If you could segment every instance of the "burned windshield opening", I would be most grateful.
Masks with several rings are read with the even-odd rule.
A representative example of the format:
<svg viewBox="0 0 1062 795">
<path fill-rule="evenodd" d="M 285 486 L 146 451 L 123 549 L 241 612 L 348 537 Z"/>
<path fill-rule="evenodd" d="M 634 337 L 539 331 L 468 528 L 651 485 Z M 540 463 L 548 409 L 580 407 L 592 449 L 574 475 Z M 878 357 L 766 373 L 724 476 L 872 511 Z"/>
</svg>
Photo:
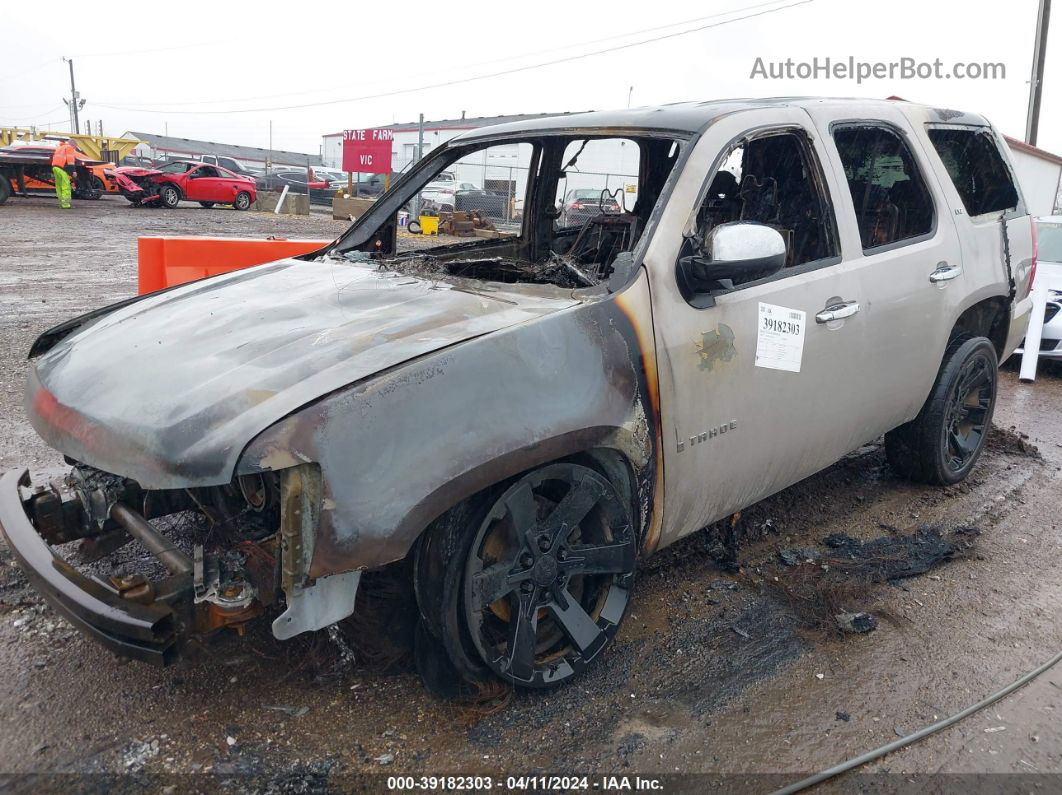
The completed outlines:
<svg viewBox="0 0 1062 795">
<path fill-rule="evenodd" d="M 592 287 L 613 277 L 618 263 L 628 268 L 632 258 L 619 255 L 632 252 L 645 230 L 665 184 L 679 156 L 680 141 L 652 135 L 600 136 L 569 134 L 518 141 L 493 141 L 462 150 L 456 159 L 439 158 L 437 168 L 426 171 L 414 184 L 405 186 L 406 201 L 360 250 L 369 254 L 380 269 L 425 278 L 454 278 L 509 283 L 553 284 L 567 288 Z"/>
<path fill-rule="evenodd" d="M 407 258 L 379 262 L 380 270 L 397 272 L 406 275 L 434 278 L 443 276 L 511 284 L 521 283 L 548 284 L 569 288 L 591 287 L 599 283 L 600 279 L 594 274 L 587 272 L 582 265 L 570 257 L 556 255 L 545 261 L 534 263 L 521 259 L 500 256 L 492 257 L 466 257 L 461 259 L 445 260 L 425 254 Z"/>
</svg>

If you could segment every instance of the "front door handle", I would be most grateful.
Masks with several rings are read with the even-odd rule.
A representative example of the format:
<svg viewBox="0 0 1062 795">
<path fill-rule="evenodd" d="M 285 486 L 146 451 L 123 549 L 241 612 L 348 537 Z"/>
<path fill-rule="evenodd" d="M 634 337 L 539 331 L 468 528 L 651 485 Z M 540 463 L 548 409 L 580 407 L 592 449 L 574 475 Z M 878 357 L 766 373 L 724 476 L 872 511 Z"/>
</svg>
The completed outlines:
<svg viewBox="0 0 1062 795">
<path fill-rule="evenodd" d="M 859 312 L 860 306 L 857 301 L 847 301 L 840 303 L 832 304 L 816 314 L 815 319 L 817 323 L 824 324 L 850 317 Z"/>
<path fill-rule="evenodd" d="M 961 267 L 955 266 L 951 266 L 945 262 L 940 262 L 934 271 L 928 276 L 931 283 L 937 284 L 957 278 L 962 272 Z"/>
</svg>

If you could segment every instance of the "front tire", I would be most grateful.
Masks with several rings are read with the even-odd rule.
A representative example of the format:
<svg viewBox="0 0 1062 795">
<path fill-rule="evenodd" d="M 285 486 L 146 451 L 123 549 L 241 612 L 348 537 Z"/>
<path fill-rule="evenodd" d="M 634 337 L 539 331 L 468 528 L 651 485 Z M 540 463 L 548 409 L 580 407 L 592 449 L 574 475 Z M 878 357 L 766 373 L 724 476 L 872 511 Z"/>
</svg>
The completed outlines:
<svg viewBox="0 0 1062 795">
<path fill-rule="evenodd" d="M 106 189 L 102 180 L 97 175 L 90 175 L 87 185 L 84 189 L 77 192 L 77 198 L 85 200 L 97 200 L 102 196 Z"/>
<path fill-rule="evenodd" d="M 237 210 L 242 211 L 248 210 L 251 204 L 250 194 L 244 191 L 240 191 L 236 196 L 233 203 L 233 207 Z"/>
<path fill-rule="evenodd" d="M 452 667 L 465 679 L 473 682 L 494 676 L 524 688 L 559 685 L 581 672 L 598 657 L 617 632 L 629 602 L 637 556 L 637 536 L 629 510 L 611 483 L 593 468 L 566 462 L 544 466 L 459 506 L 436 523 L 417 551 L 417 596 L 426 630 L 442 646 Z"/>
<path fill-rule="evenodd" d="M 911 480 L 934 485 L 952 485 L 965 479 L 982 453 L 994 410 L 998 381 L 998 360 L 994 345 L 985 337 L 955 339 L 949 346 L 932 391 L 916 419 L 887 433 L 884 438 L 887 458 L 894 471 Z"/>
<path fill-rule="evenodd" d="M 166 209 L 173 209 L 177 207 L 180 201 L 180 191 L 175 187 L 171 185 L 162 185 L 159 190 L 159 202 L 162 207 Z"/>
</svg>

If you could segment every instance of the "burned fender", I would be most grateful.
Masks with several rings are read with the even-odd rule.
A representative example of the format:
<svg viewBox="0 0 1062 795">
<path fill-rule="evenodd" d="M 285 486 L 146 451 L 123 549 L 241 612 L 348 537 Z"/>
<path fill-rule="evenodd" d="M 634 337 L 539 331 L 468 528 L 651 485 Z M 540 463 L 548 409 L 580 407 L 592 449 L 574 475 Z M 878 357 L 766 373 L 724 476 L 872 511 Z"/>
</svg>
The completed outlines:
<svg viewBox="0 0 1062 795">
<path fill-rule="evenodd" d="M 379 271 L 374 265 L 283 260 L 154 293 L 59 334 L 35 361 L 27 379 L 25 403 L 29 420 L 43 440 L 72 459 L 136 481 L 148 490 L 229 484 L 241 452 L 263 430 L 308 404 L 438 351 L 579 305 L 569 292 L 550 285 L 501 286 L 487 293 Z"/>
<path fill-rule="evenodd" d="M 308 462 L 319 463 L 323 479 L 322 502 L 310 573 L 311 577 L 382 565 L 403 557 L 425 527 L 450 507 L 490 485 L 545 462 L 598 447 L 622 452 L 635 475 L 643 529 L 650 524 L 657 473 L 658 408 L 651 339 L 638 330 L 650 328 L 647 285 L 643 276 L 621 296 L 611 296 L 449 347 L 327 396 L 270 427 L 246 447 L 236 474 L 278 470 Z"/>
</svg>

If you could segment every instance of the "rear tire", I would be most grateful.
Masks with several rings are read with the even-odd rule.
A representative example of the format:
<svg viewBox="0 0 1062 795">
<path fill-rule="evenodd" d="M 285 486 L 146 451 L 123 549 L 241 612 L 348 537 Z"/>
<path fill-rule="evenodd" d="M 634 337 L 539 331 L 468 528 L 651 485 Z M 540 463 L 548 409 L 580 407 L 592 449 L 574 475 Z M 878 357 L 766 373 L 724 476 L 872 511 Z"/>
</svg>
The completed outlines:
<svg viewBox="0 0 1062 795">
<path fill-rule="evenodd" d="M 949 346 L 930 396 L 915 419 L 885 434 L 886 455 L 891 467 L 900 475 L 913 481 L 936 485 L 950 485 L 960 482 L 969 474 L 982 452 L 991 424 L 998 384 L 998 361 L 994 345 L 985 337 L 967 337 L 954 340 Z"/>
<path fill-rule="evenodd" d="M 236 196 L 233 203 L 234 210 L 245 211 L 250 208 L 251 202 L 250 194 L 244 191 L 240 191 Z"/>
<path fill-rule="evenodd" d="M 162 185 L 159 190 L 159 205 L 166 209 L 173 209 L 177 207 L 180 201 L 180 191 L 175 187 L 171 185 Z"/>
<path fill-rule="evenodd" d="M 200 205 L 205 208 L 209 209 L 215 206 L 215 202 L 209 201 L 199 201 Z"/>
<path fill-rule="evenodd" d="M 12 191 L 10 182 L 6 174 L 0 173 L 0 205 L 3 205 L 11 195 Z"/>
</svg>

